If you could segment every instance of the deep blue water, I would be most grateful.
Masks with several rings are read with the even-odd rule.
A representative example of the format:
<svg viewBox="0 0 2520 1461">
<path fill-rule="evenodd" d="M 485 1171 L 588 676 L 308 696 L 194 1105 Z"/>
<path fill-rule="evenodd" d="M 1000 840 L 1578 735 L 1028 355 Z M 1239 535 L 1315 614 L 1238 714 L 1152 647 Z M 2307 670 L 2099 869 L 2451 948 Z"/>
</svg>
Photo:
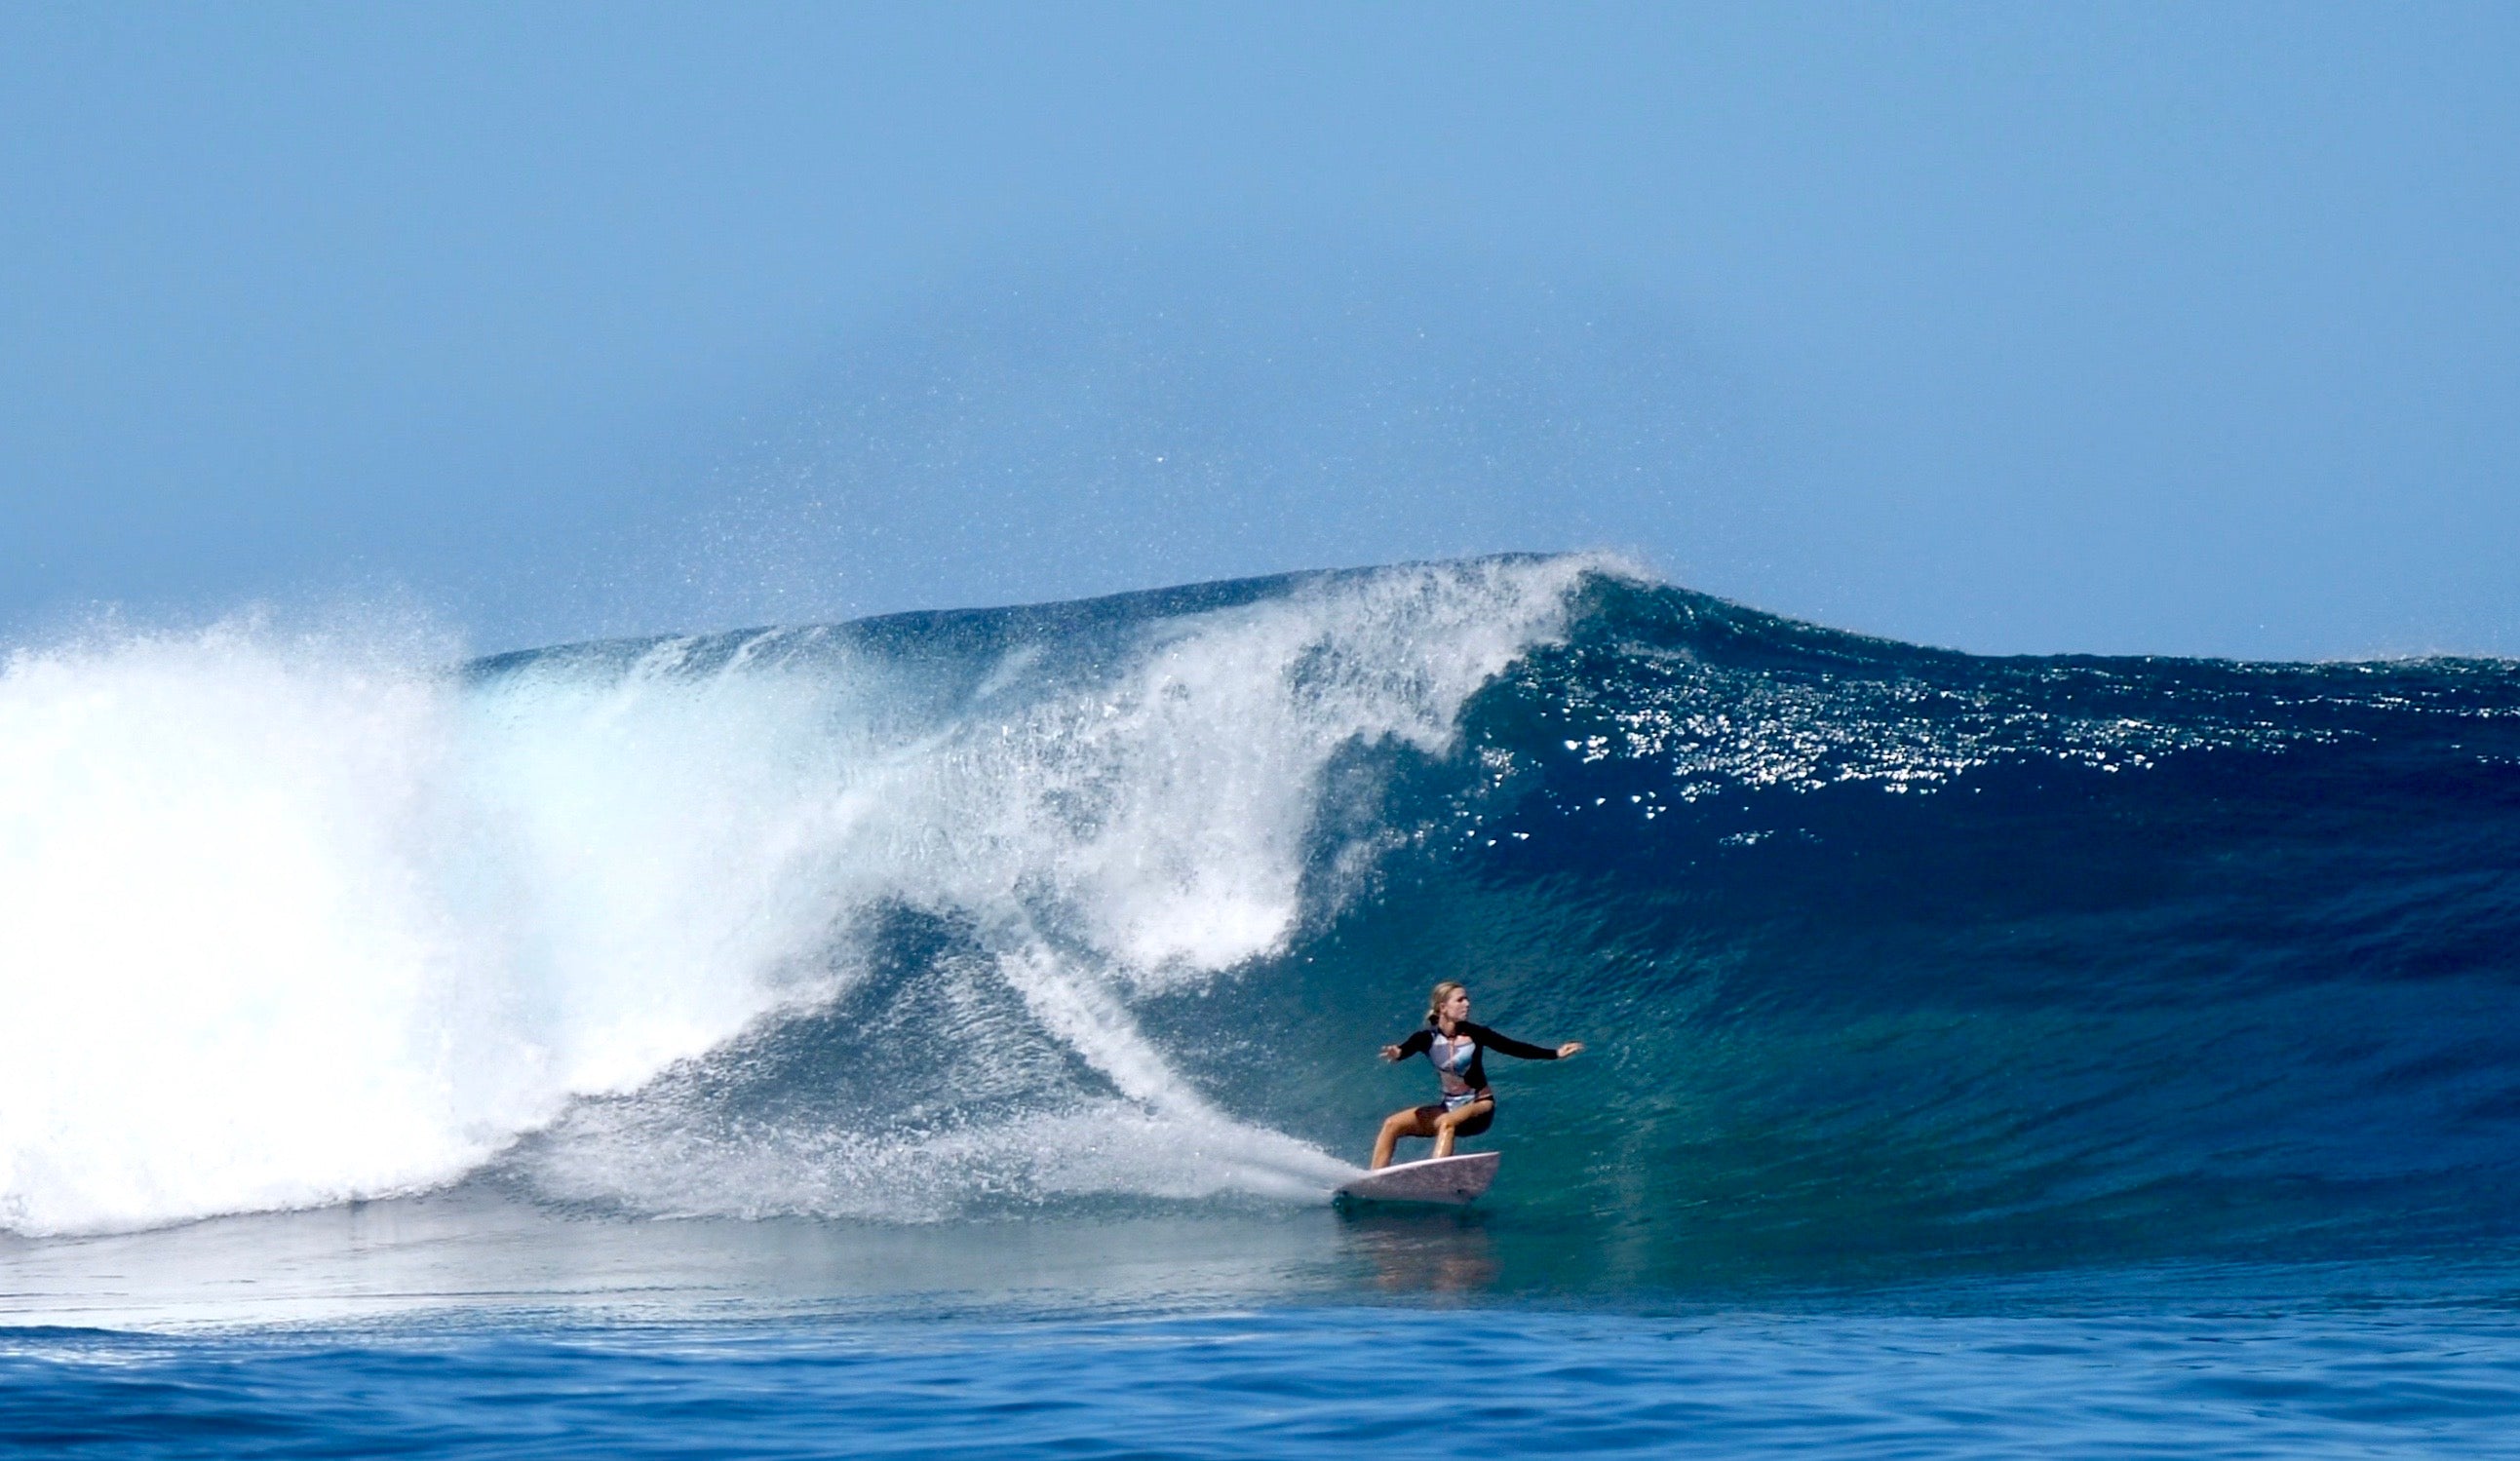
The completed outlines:
<svg viewBox="0 0 2520 1461">
<path fill-rule="evenodd" d="M 0 1441 L 15 1453 L 153 1456 L 823 1456 L 827 1455 L 1217 1456 L 1350 1455 L 1371 1446 L 1442 1456 L 1537 1454 L 2258 1456 L 2507 1455 L 2520 1388 L 2520 1325 L 2500 1317 L 2389 1309 L 2349 1313 L 2057 1317 L 1748 1314 L 1664 1318 L 1476 1308 L 1435 1313 L 1366 1308 L 1280 1308 L 1257 1312 L 1142 1318 L 578 1328 L 565 1325 L 167 1339 L 69 1331 L 19 1331 L 0 1354 Z"/>
<path fill-rule="evenodd" d="M 332 648 L 203 641 L 18 660 L 0 686 L 0 733 L 38 775 L 5 854 L 19 933 L 0 1089 L 0 1406 L 16 1446 L 124 1454 L 1286 1454 L 1313 1451 L 2207 1455 L 2491 1454 L 2520 1410 L 2520 666 L 2456 660 L 2327 665 L 1965 656 L 1802 626 L 1575 559 L 1509 559 L 1213 585 L 1082 603 L 545 650 L 406 675 Z M 1388 1109 L 1425 1098 L 1426 1072 L 1376 1064 L 1440 978 L 1469 981 L 1482 1019 L 1528 1040 L 1589 1043 L 1565 1064 L 1495 1063 L 1503 1175 L 1473 1214 L 1330 1213 L 1324 1200 Z"/>
</svg>

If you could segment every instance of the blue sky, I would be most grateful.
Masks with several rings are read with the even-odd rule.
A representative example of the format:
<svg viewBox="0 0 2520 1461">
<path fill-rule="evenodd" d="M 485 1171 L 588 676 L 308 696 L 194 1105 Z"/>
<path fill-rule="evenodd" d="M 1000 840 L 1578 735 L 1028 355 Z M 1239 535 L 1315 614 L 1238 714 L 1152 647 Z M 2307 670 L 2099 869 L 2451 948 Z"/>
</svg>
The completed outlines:
<svg viewBox="0 0 2520 1461">
<path fill-rule="evenodd" d="M 112 603 L 145 620 L 371 597 L 421 602 L 490 648 L 607 634 L 1080 595 L 1240 573 L 1508 549 L 1621 548 L 1687 584 L 1845 627 L 1971 648 L 2302 656 L 2520 647 L 2520 11 L 2508 6 L 1287 7 L 16 7 L 0 19 L 0 631 L 39 639 Z"/>
</svg>

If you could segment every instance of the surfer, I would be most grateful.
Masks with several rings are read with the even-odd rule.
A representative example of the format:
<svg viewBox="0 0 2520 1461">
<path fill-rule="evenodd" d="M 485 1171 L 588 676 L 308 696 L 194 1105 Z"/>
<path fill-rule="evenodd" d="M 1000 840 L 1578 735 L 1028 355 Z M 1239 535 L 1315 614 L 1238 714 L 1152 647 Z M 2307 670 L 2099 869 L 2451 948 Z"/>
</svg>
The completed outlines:
<svg viewBox="0 0 2520 1461">
<path fill-rule="evenodd" d="M 1475 1136 L 1490 1129 L 1495 1109 L 1493 1094 L 1485 1080 L 1482 1057 L 1486 1048 L 1522 1059 L 1554 1060 L 1571 1056 L 1584 1048 L 1581 1041 L 1566 1041 L 1553 1049 L 1520 1041 L 1469 1021 L 1470 996 L 1462 984 L 1446 980 L 1430 992 L 1427 1024 L 1400 1043 L 1382 1046 L 1380 1058 L 1393 1062 L 1424 1052 L 1436 1068 L 1441 1085 L 1441 1100 L 1393 1113 L 1381 1126 L 1371 1165 L 1376 1171 L 1389 1165 L 1397 1140 L 1404 1136 L 1432 1137 L 1436 1159 L 1451 1156 L 1457 1136 Z"/>
</svg>

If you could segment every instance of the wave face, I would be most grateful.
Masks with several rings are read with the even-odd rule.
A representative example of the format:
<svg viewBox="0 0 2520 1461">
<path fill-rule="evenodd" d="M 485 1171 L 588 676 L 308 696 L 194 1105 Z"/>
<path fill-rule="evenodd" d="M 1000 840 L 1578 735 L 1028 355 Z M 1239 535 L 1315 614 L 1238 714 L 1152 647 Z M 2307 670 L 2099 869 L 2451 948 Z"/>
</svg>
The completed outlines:
<svg viewBox="0 0 2520 1461">
<path fill-rule="evenodd" d="M 1111 1204 L 1316 1201 L 1427 1075 L 1375 1064 L 1439 978 L 1467 978 L 1484 1018 L 1527 1039 L 1593 1044 L 1566 1066 L 1498 1064 L 1504 1210 L 1611 1235 L 1587 1251 L 1634 1275 L 1731 1260 L 2002 1254 L 2043 1261 L 2421 1244 L 2509 1229 L 2520 1149 L 2520 669 L 2482 661 L 2302 667 L 2098 658 L 1981 659 L 1837 634 L 1758 614 L 1585 558 L 1507 558 L 1229 583 L 1079 603 L 525 652 L 433 673 L 375 652 L 240 630 L 18 655 L 0 681 L 0 925 L 12 930 L 0 1038 L 0 1224 L 28 1234 L 96 1230 L 485 1181 L 588 1211 L 930 1220 Z"/>
</svg>

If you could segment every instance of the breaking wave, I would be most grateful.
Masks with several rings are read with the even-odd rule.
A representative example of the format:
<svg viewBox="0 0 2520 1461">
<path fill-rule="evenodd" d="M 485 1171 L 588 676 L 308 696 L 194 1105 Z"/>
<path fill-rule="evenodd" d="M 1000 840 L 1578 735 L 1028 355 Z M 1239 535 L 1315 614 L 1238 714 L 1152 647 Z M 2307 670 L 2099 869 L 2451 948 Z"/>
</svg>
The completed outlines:
<svg viewBox="0 0 2520 1461">
<path fill-rule="evenodd" d="M 462 665 L 247 627 L 19 652 L 0 678 L 0 1224 L 27 1233 L 86 1231 L 486 1181 L 575 1209 L 923 1221 L 1092 1203 L 1316 1201 L 1425 1076 L 1373 1063 L 1436 978 L 1467 977 L 1493 1024 L 1594 1048 L 1566 1067 L 1499 1069 L 1504 1209 L 1633 1230 L 1647 1266 L 1727 1252 L 2160 1254 L 2508 1230 L 2520 1147 L 2520 669 L 2483 660 L 2288 667 L 2161 659 L 1979 658 L 1822 631 L 1659 584 L 1605 559 L 1549 556 L 1296 575 L 1063 604 L 530 651 Z"/>
</svg>

